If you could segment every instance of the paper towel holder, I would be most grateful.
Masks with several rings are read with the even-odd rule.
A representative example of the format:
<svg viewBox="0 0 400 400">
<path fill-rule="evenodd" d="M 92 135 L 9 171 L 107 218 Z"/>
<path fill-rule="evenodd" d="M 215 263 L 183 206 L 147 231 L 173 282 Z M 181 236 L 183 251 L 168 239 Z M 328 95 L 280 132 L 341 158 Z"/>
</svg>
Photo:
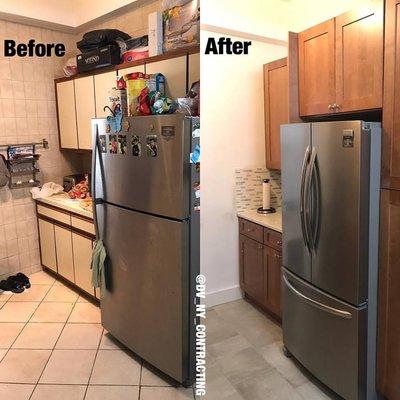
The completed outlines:
<svg viewBox="0 0 400 400">
<path fill-rule="evenodd" d="M 262 214 L 271 214 L 276 212 L 276 209 L 273 207 L 267 208 L 269 209 L 264 209 L 263 207 L 259 207 L 257 210 L 257 213 Z"/>
</svg>

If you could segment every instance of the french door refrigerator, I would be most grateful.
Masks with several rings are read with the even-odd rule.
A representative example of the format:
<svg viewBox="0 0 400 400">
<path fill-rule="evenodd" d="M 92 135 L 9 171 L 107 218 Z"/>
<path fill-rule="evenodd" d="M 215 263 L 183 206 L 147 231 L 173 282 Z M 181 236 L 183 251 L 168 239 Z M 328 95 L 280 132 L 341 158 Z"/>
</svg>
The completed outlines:
<svg viewBox="0 0 400 400">
<path fill-rule="evenodd" d="M 104 242 L 108 257 L 106 265 L 106 289 L 101 294 L 101 307 L 102 325 L 117 339 L 135 353 L 167 375 L 186 386 L 192 385 L 194 373 L 195 278 L 199 271 L 199 165 L 193 156 L 199 149 L 199 118 L 180 115 L 124 117 L 119 131 L 115 124 L 104 119 L 93 119 L 92 188 L 96 234 Z"/>
<path fill-rule="evenodd" d="M 281 125 L 283 217 L 283 334 L 284 348 L 288 355 L 292 355 L 317 378 L 345 399 L 376 399 L 375 382 L 377 292 L 378 242 L 381 133 L 380 124 L 357 121 L 340 121 Z"/>
</svg>

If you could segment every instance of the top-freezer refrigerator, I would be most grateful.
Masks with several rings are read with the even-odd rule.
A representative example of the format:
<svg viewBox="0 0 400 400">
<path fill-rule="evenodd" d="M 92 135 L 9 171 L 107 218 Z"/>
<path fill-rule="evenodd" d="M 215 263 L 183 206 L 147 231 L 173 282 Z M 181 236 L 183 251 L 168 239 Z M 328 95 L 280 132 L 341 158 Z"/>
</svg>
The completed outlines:
<svg viewBox="0 0 400 400">
<path fill-rule="evenodd" d="M 282 125 L 281 130 L 283 219 L 283 339 L 286 353 L 292 355 L 317 378 L 345 399 L 376 399 L 375 380 L 378 246 L 381 133 L 380 124 L 360 121 L 341 121 Z"/>
<path fill-rule="evenodd" d="M 108 258 L 106 265 L 106 289 L 101 292 L 101 313 L 103 326 L 117 339 L 136 354 L 176 381 L 188 387 L 194 380 L 195 278 L 199 271 L 199 211 L 200 207 L 199 190 L 199 149 L 200 123 L 199 118 L 180 115 L 159 116 L 124 117 L 121 126 L 105 119 L 93 119 L 92 194 L 94 201 L 94 216 L 97 238 L 103 239 Z"/>
</svg>

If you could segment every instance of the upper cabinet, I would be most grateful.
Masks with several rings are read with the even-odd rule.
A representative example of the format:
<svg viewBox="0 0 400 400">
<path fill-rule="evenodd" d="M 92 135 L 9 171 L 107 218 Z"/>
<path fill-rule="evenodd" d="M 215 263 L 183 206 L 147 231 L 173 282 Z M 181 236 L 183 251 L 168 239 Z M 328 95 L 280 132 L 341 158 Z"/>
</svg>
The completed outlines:
<svg viewBox="0 0 400 400">
<path fill-rule="evenodd" d="M 266 157 L 266 166 L 270 169 L 281 169 L 280 144 L 280 125 L 289 123 L 289 101 L 288 74 L 287 57 L 264 65 L 264 97 L 265 119 L 265 135 Z"/>
<path fill-rule="evenodd" d="M 400 190 L 400 88 L 400 64 L 399 60 L 400 54 L 400 31 L 398 28 L 400 21 L 400 0 L 386 0 L 385 30 L 385 60 L 384 83 L 383 125 L 383 138 L 382 187 L 390 189 L 395 189 Z"/>
<path fill-rule="evenodd" d="M 60 146 L 61 149 L 92 150 L 91 118 L 103 118 L 110 114 L 103 109 L 108 103 L 108 93 L 109 89 L 116 86 L 116 77 L 135 72 L 139 72 L 151 74 L 156 73 L 162 73 L 166 78 L 166 95 L 172 98 L 185 97 L 189 84 L 200 79 L 200 64 L 199 46 L 185 49 L 175 50 L 165 54 L 107 68 L 105 73 L 97 70 L 90 74 L 86 73 L 69 78 L 55 79 Z"/>
<path fill-rule="evenodd" d="M 342 112 L 353 112 L 378 109 L 382 108 L 383 58 L 383 6 L 381 2 L 380 5 L 372 9 L 346 13 L 328 21 L 302 32 L 298 35 L 299 57 L 299 90 L 300 116 L 306 116 L 321 115 Z"/>
<path fill-rule="evenodd" d="M 78 148 L 78 142 L 76 122 L 75 95 L 75 88 L 73 80 L 61 82 L 56 84 L 57 105 L 58 113 L 58 121 L 60 145 L 61 148 L 75 149 Z"/>
<path fill-rule="evenodd" d="M 331 111 L 331 107 L 335 101 L 335 28 L 334 19 L 313 27 L 303 32 L 298 35 L 299 69 L 299 108 L 301 116 L 324 114 Z"/>
</svg>

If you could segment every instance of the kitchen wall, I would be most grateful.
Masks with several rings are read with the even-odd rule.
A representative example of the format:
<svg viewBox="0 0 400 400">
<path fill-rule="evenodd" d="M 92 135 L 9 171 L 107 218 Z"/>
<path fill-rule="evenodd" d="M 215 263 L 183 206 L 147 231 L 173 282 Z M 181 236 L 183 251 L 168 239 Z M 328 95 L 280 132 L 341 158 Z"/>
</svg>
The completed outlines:
<svg viewBox="0 0 400 400">
<path fill-rule="evenodd" d="M 65 60 L 56 57 L 10 58 L 3 57 L 3 43 L 6 38 L 24 42 L 31 38 L 41 42 L 61 42 L 66 45 L 67 53 L 71 54 L 75 46 L 73 35 L 0 20 L 0 145 L 41 141 L 45 137 L 49 142 L 49 149 L 39 150 L 41 157 L 39 163 L 42 182 L 54 181 L 61 184 L 63 176 L 81 170 L 80 156 L 59 152 L 55 102 L 54 78 L 62 75 L 62 65 Z M 40 269 L 37 229 L 34 204 L 28 189 L 15 189 L 11 190 L 2 188 L 0 192 L 0 279 L 19 271 L 29 273 Z"/>
<path fill-rule="evenodd" d="M 201 124 L 202 135 L 201 140 L 202 153 L 201 180 L 202 185 L 201 196 L 201 271 L 207 278 L 207 305 L 214 305 L 242 297 L 239 287 L 238 226 L 236 213 L 235 170 L 239 168 L 256 168 L 265 164 L 264 135 L 263 64 L 270 61 L 286 56 L 287 52 L 286 46 L 280 46 L 262 42 L 253 41 L 249 54 L 240 56 L 216 55 L 201 58 L 202 105 Z M 207 37 L 211 36 L 219 38 L 217 34 L 202 30 L 202 41 L 203 53 Z"/>
</svg>

